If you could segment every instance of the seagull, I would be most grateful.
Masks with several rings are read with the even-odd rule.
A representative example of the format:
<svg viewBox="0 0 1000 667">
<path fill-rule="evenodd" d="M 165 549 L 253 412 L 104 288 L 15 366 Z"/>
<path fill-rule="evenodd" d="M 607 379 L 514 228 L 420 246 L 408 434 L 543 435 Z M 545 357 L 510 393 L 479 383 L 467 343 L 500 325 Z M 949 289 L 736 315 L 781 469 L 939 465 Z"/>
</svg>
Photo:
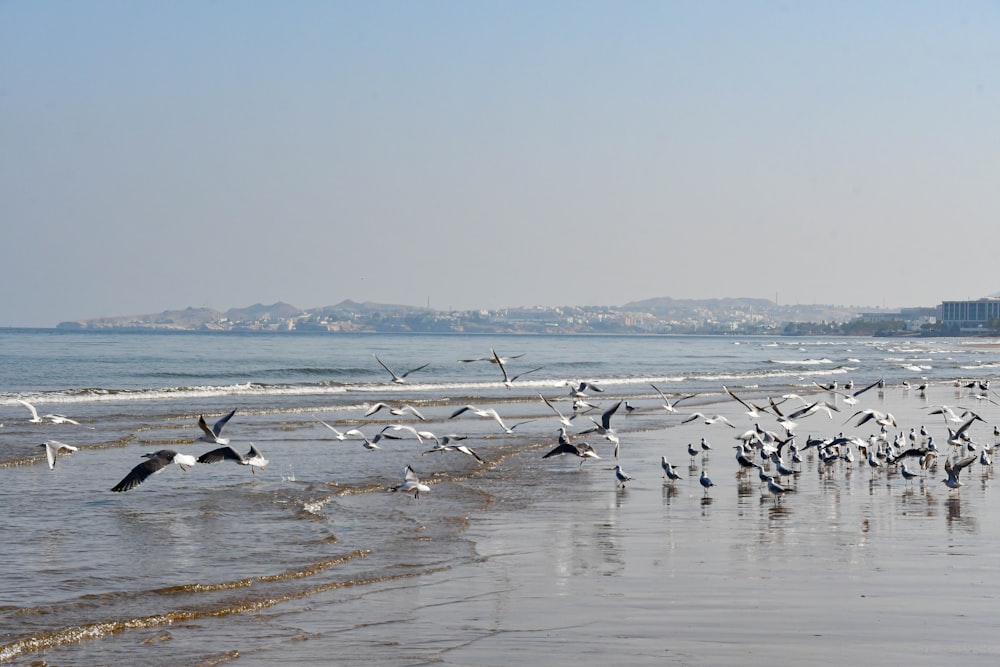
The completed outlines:
<svg viewBox="0 0 1000 667">
<path fill-rule="evenodd" d="M 382 361 L 378 357 L 374 352 L 372 355 L 377 362 L 392 376 L 393 383 L 402 384 L 405 382 L 405 378 L 410 374 L 414 372 L 423 369 L 430 364 L 424 364 L 415 368 L 410 369 L 403 373 L 398 375 Z"/>
<path fill-rule="evenodd" d="M 709 425 L 717 423 L 722 423 L 732 428 L 736 428 L 728 419 L 721 415 L 714 415 L 710 417 L 698 412 L 694 412 L 680 423 L 685 424 L 700 419 L 706 424 Z"/>
<path fill-rule="evenodd" d="M 78 425 L 81 423 L 62 414 L 47 414 L 42 418 L 49 419 L 52 423 L 59 424 L 65 424 L 63 423 Z"/>
<path fill-rule="evenodd" d="M 367 417 L 372 415 L 385 408 L 391 414 L 395 416 L 402 416 L 409 413 L 416 417 L 421 421 L 426 421 L 425 417 L 414 407 L 408 404 L 403 404 L 398 407 L 393 407 L 386 403 L 382 402 L 378 402 L 373 405 L 369 406 L 364 416 Z"/>
<path fill-rule="evenodd" d="M 492 346 L 490 349 L 493 356 L 493 362 L 498 365 L 504 376 L 503 383 L 509 390 L 511 387 L 513 382 L 522 376 L 542 370 L 543 367 L 538 367 L 521 373 L 512 377 L 508 376 L 505 366 L 505 360 L 498 356 Z"/>
<path fill-rule="evenodd" d="M 858 402 L 857 397 L 871 389 L 884 383 L 884 379 L 880 379 L 856 391 L 849 393 L 838 391 L 837 392 L 836 387 L 827 390 L 844 398 L 844 402 L 850 405 L 854 405 Z M 849 391 L 853 388 L 853 382 L 844 385 L 844 388 Z M 823 386 L 813 382 L 818 386 L 822 387 Z"/>
<path fill-rule="evenodd" d="M 685 395 L 678 398 L 671 402 L 661 390 L 651 383 L 650 385 L 661 397 L 664 402 L 663 408 L 668 412 L 675 413 L 677 404 L 684 400 L 694 398 L 696 394 Z"/>
<path fill-rule="evenodd" d="M 54 469 L 56 457 L 60 450 L 65 450 L 69 455 L 73 452 L 78 451 L 77 447 L 54 440 L 48 440 L 39 446 L 45 448 L 47 461 L 50 469 Z"/>
<path fill-rule="evenodd" d="M 949 458 L 945 464 L 945 470 L 948 476 L 946 479 L 942 480 L 950 489 L 958 489 L 962 484 L 959 479 L 960 471 L 977 460 L 977 456 L 971 455 L 958 461 L 954 462 Z"/>
<path fill-rule="evenodd" d="M 525 375 L 542 370 L 545 367 L 539 367 L 526 371 L 525 371 L 513 376 L 508 376 L 504 365 L 501 364 L 500 367 L 504 376 L 503 384 L 509 389 L 511 388 L 514 381 Z"/>
<path fill-rule="evenodd" d="M 313 415 L 314 418 L 329 429 L 334 433 L 337 440 L 343 441 L 347 439 L 347 435 L 353 431 L 360 433 L 357 429 L 351 429 L 351 431 L 346 432 L 342 432 L 330 424 L 320 419 L 315 415 Z"/>
<path fill-rule="evenodd" d="M 345 436 L 357 436 L 361 438 L 364 447 L 369 450 L 374 450 L 381 449 L 376 443 L 383 437 L 389 437 L 387 436 L 383 436 L 383 432 L 376 434 L 373 439 L 369 439 L 363 432 L 358 429 L 352 429 L 344 433 Z"/>
<path fill-rule="evenodd" d="M 117 484 L 110 490 L 114 492 L 125 492 L 141 484 L 150 476 L 160 472 L 172 463 L 176 463 L 182 470 L 186 471 L 185 466 L 195 466 L 196 460 L 194 456 L 178 453 L 172 450 L 165 449 L 143 455 L 147 460 L 137 465 Z"/>
<path fill-rule="evenodd" d="M 560 423 L 567 427 L 571 426 L 571 422 L 577 415 L 575 414 L 568 418 L 561 413 L 550 401 L 540 394 L 539 396 L 543 401 L 559 418 Z"/>
<path fill-rule="evenodd" d="M 478 358 L 464 359 L 459 359 L 458 363 L 470 363 L 480 361 L 488 361 L 491 363 L 502 365 L 511 360 L 519 358 L 524 356 L 524 353 L 510 356 L 508 357 L 501 357 L 497 355 L 492 347 L 490 347 L 491 356 Z"/>
<path fill-rule="evenodd" d="M 705 490 L 705 495 L 707 495 L 709 488 L 714 486 L 714 484 L 703 469 L 700 476 L 699 482 Z"/>
<path fill-rule="evenodd" d="M 578 445 L 560 437 L 560 443 L 553 449 L 541 457 L 544 459 L 567 454 L 579 457 L 581 460 L 581 467 L 588 458 L 600 459 L 601 458 L 590 444 L 582 442 Z"/>
<path fill-rule="evenodd" d="M 484 409 L 471 405 L 467 405 L 453 412 L 448 418 L 451 419 L 460 415 L 467 411 L 471 411 L 478 416 L 492 418 L 497 422 L 506 433 L 510 434 L 516 426 L 526 422 L 521 422 L 509 428 L 504 422 L 496 410 L 492 408 Z"/>
<path fill-rule="evenodd" d="M 579 398 L 586 398 L 586 390 L 591 390 L 599 393 L 604 391 L 602 388 L 592 383 L 585 381 L 581 381 L 575 386 L 571 383 L 567 381 L 564 384 L 571 387 L 570 391 L 570 395 Z"/>
<path fill-rule="evenodd" d="M 900 466 L 900 472 L 904 479 L 908 481 L 918 476 L 918 474 L 909 470 L 906 466 L 904 461 Z"/>
<path fill-rule="evenodd" d="M 614 469 L 618 487 L 624 488 L 627 482 L 633 480 L 633 478 L 626 474 L 622 469 L 620 465 L 616 465 Z"/>
<path fill-rule="evenodd" d="M 19 398 L 17 401 L 26 407 L 31 413 L 31 417 L 28 421 L 31 423 L 40 423 L 44 421 L 39 416 L 36 409 L 32 404 L 25 400 Z"/>
<path fill-rule="evenodd" d="M 590 418 L 595 427 L 582 432 L 583 433 L 596 432 L 602 435 L 614 435 L 615 431 L 611 428 L 610 423 L 611 418 L 624 402 L 620 400 L 612 407 L 603 412 L 599 423 L 591 417 Z"/>
<path fill-rule="evenodd" d="M 228 438 L 222 438 L 221 435 L 223 429 L 236 412 L 235 408 L 232 411 L 215 422 L 210 430 L 203 416 L 199 416 L 199 420 L 198 424 L 204 433 L 197 440 L 221 445 L 228 445 L 230 441 Z"/>
<path fill-rule="evenodd" d="M 230 460 L 241 465 L 249 466 L 253 475 L 257 466 L 263 470 L 269 462 L 254 445 L 250 442 L 250 448 L 246 455 L 242 454 L 230 446 L 226 446 L 206 452 L 197 458 L 197 463 L 209 464 L 225 460 Z"/>
<path fill-rule="evenodd" d="M 661 456 L 661 467 L 664 472 L 664 478 L 671 481 L 674 481 L 681 478 L 681 475 L 676 470 L 675 466 L 671 465 L 665 456 Z"/>
<path fill-rule="evenodd" d="M 465 439 L 465 436 L 453 435 L 447 435 L 440 438 L 429 432 L 425 432 L 437 443 L 435 447 L 421 453 L 424 454 L 451 451 L 456 451 L 465 454 L 474 458 L 481 464 L 486 462 L 473 450 L 465 445 L 455 445 L 449 444 L 454 441 Z"/>
<path fill-rule="evenodd" d="M 417 475 L 410 466 L 406 466 L 404 474 L 404 481 L 400 484 L 392 488 L 392 491 L 405 493 L 414 492 L 414 499 L 418 498 L 421 491 L 427 492 L 431 489 L 428 485 L 421 483 Z"/>
<path fill-rule="evenodd" d="M 779 498 L 786 493 L 790 492 L 792 490 L 779 484 L 775 481 L 773 476 L 767 476 L 767 486 L 769 491 L 777 498 Z"/>
<path fill-rule="evenodd" d="M 758 419 L 760 411 L 765 411 L 765 409 L 749 403 L 738 397 L 727 387 L 723 384 L 723 389 L 728 395 L 746 408 L 746 413 L 753 419 Z"/>
</svg>

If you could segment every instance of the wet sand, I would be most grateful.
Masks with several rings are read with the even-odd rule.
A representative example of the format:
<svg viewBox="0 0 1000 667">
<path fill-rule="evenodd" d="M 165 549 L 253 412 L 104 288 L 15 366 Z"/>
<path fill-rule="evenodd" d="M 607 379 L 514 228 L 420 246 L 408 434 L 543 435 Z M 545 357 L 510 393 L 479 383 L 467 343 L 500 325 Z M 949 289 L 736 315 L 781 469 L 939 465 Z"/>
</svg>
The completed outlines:
<svg viewBox="0 0 1000 667">
<path fill-rule="evenodd" d="M 334 650 L 337 664 L 430 664 L 496 666 L 515 664 L 637 665 L 854 664 L 878 665 L 997 664 L 1000 644 L 996 639 L 1000 528 L 995 512 L 992 469 L 975 464 L 964 471 L 962 490 L 950 491 L 943 483 L 943 460 L 920 479 L 906 483 L 898 473 L 842 462 L 829 476 L 818 473 L 815 453 L 808 453 L 793 484 L 796 491 L 776 501 L 754 475 L 738 480 L 732 429 L 695 424 L 631 433 L 623 423 L 621 464 L 636 480 L 617 489 L 609 458 L 580 466 L 575 459 L 541 460 L 542 448 L 509 464 L 524 466 L 524 494 L 510 503 L 498 494 L 489 510 L 472 514 L 466 534 L 478 556 L 421 576 L 379 584 L 339 600 L 343 614 L 311 614 L 307 608 L 282 619 L 303 629 L 304 645 L 291 651 L 297 664 L 324 664 Z M 887 390 L 885 398 L 867 405 L 895 413 L 901 433 L 925 423 L 940 444 L 948 437 L 943 420 L 926 415 L 931 404 L 957 401 L 952 388 L 937 387 L 926 399 Z M 835 420 L 819 414 L 802 421 L 800 435 L 838 432 L 865 436 L 874 430 L 840 425 L 854 409 L 847 408 Z M 658 464 L 663 454 L 689 476 L 672 484 L 665 484 Z M 705 436 L 714 447 L 707 457 L 689 458 L 685 447 Z M 992 445 L 992 420 L 971 430 L 976 441 Z M 242 656 L 239 664 L 273 664 L 273 652 Z M 706 495 L 696 480 L 703 464 L 717 485 Z"/>
</svg>

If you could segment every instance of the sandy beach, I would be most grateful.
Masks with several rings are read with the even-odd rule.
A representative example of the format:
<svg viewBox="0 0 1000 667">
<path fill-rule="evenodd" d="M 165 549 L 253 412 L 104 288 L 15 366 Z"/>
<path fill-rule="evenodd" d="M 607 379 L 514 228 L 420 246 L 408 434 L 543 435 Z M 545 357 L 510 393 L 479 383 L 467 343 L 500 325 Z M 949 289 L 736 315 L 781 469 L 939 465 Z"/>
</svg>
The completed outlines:
<svg viewBox="0 0 1000 667">
<path fill-rule="evenodd" d="M 952 491 L 943 484 L 943 463 L 909 483 L 896 473 L 843 462 L 829 476 L 818 473 L 815 452 L 807 454 L 791 494 L 775 500 L 753 475 L 737 480 L 731 428 L 676 426 L 629 434 L 621 461 L 635 480 L 618 489 L 608 461 L 540 460 L 540 450 L 510 464 L 524 466 L 525 493 L 470 516 L 466 537 L 473 542 L 477 558 L 418 578 L 378 585 L 382 588 L 343 602 L 343 615 L 335 622 L 303 612 L 284 619 L 299 626 L 311 642 L 358 647 L 357 655 L 338 654 L 338 665 L 368 662 L 493 666 L 566 662 L 582 665 L 867 664 L 996 664 L 1000 647 L 994 637 L 1000 525 L 991 506 L 992 469 L 975 465 L 965 471 L 965 487 Z M 925 424 L 947 435 L 927 418 L 928 406 L 955 399 L 953 390 L 940 386 L 924 399 L 888 391 L 880 404 L 891 407 L 901 426 Z M 688 477 L 666 485 L 659 471 L 659 456 L 668 455 Z M 715 445 L 707 457 L 686 455 L 687 442 L 704 436 Z M 803 434 L 813 426 L 836 430 L 838 422 L 818 414 L 802 425 Z M 696 480 L 703 465 L 717 484 L 706 495 Z M 243 655 L 239 664 L 265 664 Z"/>
</svg>

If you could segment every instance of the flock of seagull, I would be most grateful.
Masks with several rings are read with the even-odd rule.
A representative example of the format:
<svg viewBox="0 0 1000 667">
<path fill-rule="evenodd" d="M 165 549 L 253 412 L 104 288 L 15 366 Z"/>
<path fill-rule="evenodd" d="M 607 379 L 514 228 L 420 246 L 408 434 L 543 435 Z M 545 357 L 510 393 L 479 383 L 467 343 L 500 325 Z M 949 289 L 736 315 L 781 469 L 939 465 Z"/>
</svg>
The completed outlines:
<svg viewBox="0 0 1000 667">
<path fill-rule="evenodd" d="M 978 444 L 971 439 L 970 429 L 985 421 L 975 410 L 957 406 L 932 406 L 927 416 L 943 418 L 947 428 L 946 452 L 923 426 L 903 432 L 892 414 L 869 408 L 858 409 L 841 423 L 858 428 L 868 425 L 878 428 L 865 438 L 840 434 L 831 437 L 798 439 L 796 431 L 801 421 L 821 413 L 833 421 L 835 413 L 844 413 L 841 404 L 853 407 L 873 388 L 881 395 L 886 385 L 881 379 L 856 389 L 851 381 L 842 386 L 815 383 L 814 401 L 792 393 L 756 402 L 739 396 L 727 386 L 721 387 L 727 397 L 738 403 L 753 423 L 753 428 L 734 436 L 738 478 L 756 471 L 761 483 L 777 499 L 795 489 L 789 482 L 799 474 L 804 453 L 815 450 L 821 474 L 831 474 L 838 464 L 869 466 L 873 476 L 884 470 L 897 471 L 907 482 L 936 467 L 939 458 L 944 459 L 945 485 L 958 490 L 962 471 L 977 461 L 990 467 L 995 447 L 1000 443 L 1000 427 L 993 426 L 993 444 Z M 593 382 L 566 382 L 573 409 L 564 413 L 552 398 L 538 397 L 557 418 L 560 425 L 557 445 L 541 457 L 573 456 L 581 463 L 602 458 L 591 443 L 573 440 L 586 435 L 600 436 L 613 446 L 615 484 L 622 489 L 635 479 L 625 472 L 620 461 L 621 439 L 612 422 L 623 408 L 626 415 L 640 409 L 622 398 L 604 410 L 592 400 L 604 390 Z M 127 492 L 174 463 L 184 470 L 195 465 L 229 461 L 249 467 L 253 474 L 269 462 L 252 442 L 245 454 L 232 447 L 222 431 L 238 410 L 234 409 L 210 426 L 201 415 L 197 423 L 203 434 L 196 440 L 219 446 L 196 457 L 166 448 L 142 455 L 145 460 L 132 468 L 110 491 Z M 443 436 L 402 423 L 388 424 L 371 438 L 357 428 L 343 430 L 312 415 L 340 441 L 359 439 L 367 450 L 378 450 L 380 440 L 412 437 L 435 444 L 421 454 L 458 452 L 485 464 L 482 456 L 462 442 L 467 437 L 453 433 Z M 683 413 L 680 404 L 697 397 L 697 393 L 670 397 L 651 383 L 665 413 L 682 417 L 678 424 L 721 425 L 735 431 L 737 427 L 723 414 Z M 494 420 L 506 435 L 534 419 L 508 424 L 496 409 L 465 405 L 453 411 L 446 419 L 454 419 L 467 414 Z M 524 355 L 500 357 L 492 347 L 488 357 L 460 359 L 459 363 L 488 362 L 498 366 L 507 389 L 520 377 L 541 370 L 541 366 L 512 376 L 505 364 Z M 703 456 L 698 480 L 706 496 L 714 485 L 704 466 L 711 446 L 703 436 L 699 445 L 687 444 L 693 473 L 697 456 Z M 413 405 L 366 404 L 365 418 L 385 410 L 389 415 L 427 420 Z M 393 491 L 413 494 L 414 498 L 430 489 L 407 464 L 402 482 L 389 488 Z M 77 447 L 55 440 L 42 442 L 49 468 L 54 469 L 58 456 L 78 451 Z M 999 404 L 991 398 L 988 381 L 956 381 L 954 386 L 970 390 L 977 399 Z M 18 399 L 30 412 L 30 423 L 80 423 L 60 414 L 40 415 L 30 402 Z M 659 462 L 665 484 L 672 484 L 685 476 L 664 455 Z M 398 374 L 373 352 L 373 359 L 390 374 L 392 383 L 402 384 L 410 374 L 426 368 L 427 363 Z M 778 430 L 767 430 L 759 424 L 766 417 L 775 421 Z M 569 430 L 581 422 L 586 427 L 571 434 Z M 927 386 L 916 387 L 922 397 Z M 908 383 L 901 384 L 903 391 L 911 391 Z M 918 468 L 906 466 L 913 460 Z"/>
<path fill-rule="evenodd" d="M 183 471 L 197 463 L 208 464 L 223 461 L 230 461 L 249 467 L 255 475 L 255 468 L 263 469 L 269 462 L 254 444 L 250 442 L 249 451 L 244 454 L 229 446 L 230 440 L 222 436 L 223 429 L 236 412 L 235 408 L 209 427 L 203 416 L 200 415 L 198 424 L 203 433 L 196 441 L 222 445 L 197 457 L 167 449 L 163 449 L 143 455 L 144 461 L 132 468 L 126 476 L 110 490 L 114 492 L 126 492 L 141 484 L 152 475 L 159 473 L 172 464 L 177 464 Z M 47 440 L 38 446 L 44 448 L 46 459 L 50 470 L 54 469 L 59 455 L 64 454 L 68 455 L 78 451 L 78 447 L 56 440 Z M 79 425 L 79 422 L 62 415 L 45 415 L 40 418 L 34 405 L 24 399 L 16 399 L 31 412 L 29 423 L 42 423 L 47 420 L 57 424 L 72 424 Z"/>
</svg>

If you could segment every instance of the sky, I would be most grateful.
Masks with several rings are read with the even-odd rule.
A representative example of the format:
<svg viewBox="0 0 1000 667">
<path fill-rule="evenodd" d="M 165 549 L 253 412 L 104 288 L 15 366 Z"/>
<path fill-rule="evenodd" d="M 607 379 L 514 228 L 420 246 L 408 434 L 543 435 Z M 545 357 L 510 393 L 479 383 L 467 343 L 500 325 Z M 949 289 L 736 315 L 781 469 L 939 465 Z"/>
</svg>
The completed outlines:
<svg viewBox="0 0 1000 667">
<path fill-rule="evenodd" d="M 754 297 L 794 303 L 898 308 L 977 298 L 1000 291 L 995 259 L 1000 237 L 1000 3 L 964 1 L 670 2 L 273 1 L 0 2 L 0 326 L 51 327 L 62 321 L 197 307 L 224 309 L 283 301 L 309 310 L 349 299 L 459 310 L 526 306 L 619 305 L 647 298 Z"/>
</svg>

